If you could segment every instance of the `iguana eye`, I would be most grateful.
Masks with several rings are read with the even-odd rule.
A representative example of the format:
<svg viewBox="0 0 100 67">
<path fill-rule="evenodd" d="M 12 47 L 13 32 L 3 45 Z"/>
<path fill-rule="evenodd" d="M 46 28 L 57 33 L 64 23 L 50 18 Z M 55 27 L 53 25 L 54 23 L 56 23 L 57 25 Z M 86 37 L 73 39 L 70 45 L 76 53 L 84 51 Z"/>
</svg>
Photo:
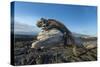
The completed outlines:
<svg viewBox="0 0 100 67">
<path fill-rule="evenodd" d="M 42 25 L 44 23 L 42 21 L 38 24 Z"/>
</svg>

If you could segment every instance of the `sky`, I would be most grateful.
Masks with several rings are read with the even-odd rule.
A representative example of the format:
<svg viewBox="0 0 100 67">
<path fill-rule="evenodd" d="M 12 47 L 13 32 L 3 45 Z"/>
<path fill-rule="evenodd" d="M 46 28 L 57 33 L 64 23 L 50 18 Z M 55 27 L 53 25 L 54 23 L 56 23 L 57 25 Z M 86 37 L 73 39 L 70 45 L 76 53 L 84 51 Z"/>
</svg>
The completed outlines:
<svg viewBox="0 0 100 67">
<path fill-rule="evenodd" d="M 23 2 L 15 2 L 14 9 L 14 17 L 15 23 L 19 22 L 18 23 L 30 25 L 36 27 L 36 22 L 42 17 L 48 19 L 55 19 L 61 22 L 71 31 L 77 33 L 90 35 L 97 36 L 97 7 L 95 6 L 89 6 L 77 5 L 73 5 L 69 4 L 71 5 L 65 4 L 67 5 L 61 4 L 47 4 L 39 3 Z"/>
</svg>

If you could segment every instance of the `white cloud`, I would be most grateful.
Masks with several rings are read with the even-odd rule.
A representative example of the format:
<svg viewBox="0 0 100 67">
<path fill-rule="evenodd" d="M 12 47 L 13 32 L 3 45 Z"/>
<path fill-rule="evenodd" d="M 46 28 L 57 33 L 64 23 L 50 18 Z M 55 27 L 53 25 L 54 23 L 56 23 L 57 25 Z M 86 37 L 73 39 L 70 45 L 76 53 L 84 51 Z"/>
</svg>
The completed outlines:
<svg viewBox="0 0 100 67">
<path fill-rule="evenodd" d="M 16 22 L 14 25 L 14 33 L 17 34 L 35 34 L 39 32 L 40 30 L 40 29 L 34 26 L 29 25 Z"/>
</svg>

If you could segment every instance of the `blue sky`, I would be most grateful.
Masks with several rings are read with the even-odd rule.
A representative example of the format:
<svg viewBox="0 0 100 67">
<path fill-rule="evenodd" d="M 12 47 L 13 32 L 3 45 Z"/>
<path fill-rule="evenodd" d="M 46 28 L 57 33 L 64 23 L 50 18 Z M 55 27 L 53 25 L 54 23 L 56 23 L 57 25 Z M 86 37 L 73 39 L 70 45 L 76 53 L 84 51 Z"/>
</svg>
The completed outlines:
<svg viewBox="0 0 100 67">
<path fill-rule="evenodd" d="M 40 19 L 42 17 L 49 19 L 50 18 L 55 19 L 65 24 L 69 29 L 70 30 L 73 32 L 84 34 L 97 36 L 95 35 L 97 35 L 97 7 L 95 6 L 86 6 L 74 5 L 70 5 L 54 4 L 48 4 L 38 3 L 22 2 L 15 2 L 15 21 L 19 23 L 27 24 L 32 26 L 36 26 L 36 21 Z"/>
</svg>

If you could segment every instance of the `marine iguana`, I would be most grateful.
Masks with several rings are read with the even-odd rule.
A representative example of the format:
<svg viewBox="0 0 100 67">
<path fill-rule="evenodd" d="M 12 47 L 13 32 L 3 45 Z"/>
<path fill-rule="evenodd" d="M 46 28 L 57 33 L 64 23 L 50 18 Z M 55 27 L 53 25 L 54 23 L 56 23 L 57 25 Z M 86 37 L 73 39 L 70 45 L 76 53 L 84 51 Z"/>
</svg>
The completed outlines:
<svg viewBox="0 0 100 67">
<path fill-rule="evenodd" d="M 75 42 L 71 32 L 69 30 L 64 24 L 54 19 L 47 19 L 41 18 L 40 21 L 38 21 L 36 25 L 39 27 L 40 27 L 44 30 L 49 30 L 55 28 L 62 32 L 63 33 L 64 45 L 65 47 L 67 45 L 69 40 L 71 40 L 72 44 L 75 44 Z"/>
</svg>

